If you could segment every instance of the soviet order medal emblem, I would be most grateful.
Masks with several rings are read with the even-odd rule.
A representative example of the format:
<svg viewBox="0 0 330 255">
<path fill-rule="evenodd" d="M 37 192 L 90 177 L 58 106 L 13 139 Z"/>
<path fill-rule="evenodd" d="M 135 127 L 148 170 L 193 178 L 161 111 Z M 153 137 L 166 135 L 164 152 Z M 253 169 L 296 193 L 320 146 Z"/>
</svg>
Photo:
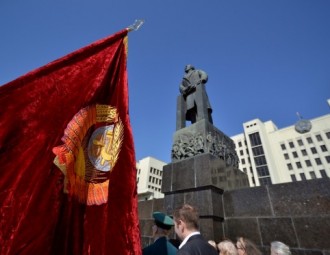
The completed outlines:
<svg viewBox="0 0 330 255">
<path fill-rule="evenodd" d="M 311 122 L 309 120 L 301 119 L 295 124 L 295 129 L 298 133 L 302 133 L 301 134 L 309 132 L 311 130 L 312 126 Z"/>
<path fill-rule="evenodd" d="M 120 152 L 123 140 L 124 132 L 123 124 L 120 119 L 116 108 L 106 105 L 93 105 L 82 109 L 74 116 L 67 126 L 62 137 L 63 145 L 53 148 L 53 151 L 56 155 L 54 162 L 59 168 L 65 176 L 64 192 L 68 193 L 71 196 L 76 197 L 82 203 L 89 205 L 98 205 L 106 203 L 108 199 L 109 175 L 116 163 Z"/>
</svg>

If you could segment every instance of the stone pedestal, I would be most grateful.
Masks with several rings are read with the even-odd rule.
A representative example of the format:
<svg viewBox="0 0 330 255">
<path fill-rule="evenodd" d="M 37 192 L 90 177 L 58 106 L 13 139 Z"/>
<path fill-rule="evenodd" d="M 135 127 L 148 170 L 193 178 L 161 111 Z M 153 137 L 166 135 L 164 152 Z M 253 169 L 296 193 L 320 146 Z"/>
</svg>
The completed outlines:
<svg viewBox="0 0 330 255">
<path fill-rule="evenodd" d="M 222 197 L 223 191 L 237 188 L 248 187 L 248 180 L 245 173 L 239 170 L 234 166 L 228 164 L 225 160 L 214 155 L 209 152 L 205 152 L 182 160 L 177 160 L 163 167 L 162 191 L 165 195 L 164 201 L 164 205 L 167 213 L 171 215 L 174 209 L 181 206 L 182 204 L 187 203 L 197 207 L 200 214 L 200 231 L 206 239 L 219 240 L 224 236 L 223 232 L 219 231 L 225 229 L 222 227 L 224 216 Z"/>
</svg>

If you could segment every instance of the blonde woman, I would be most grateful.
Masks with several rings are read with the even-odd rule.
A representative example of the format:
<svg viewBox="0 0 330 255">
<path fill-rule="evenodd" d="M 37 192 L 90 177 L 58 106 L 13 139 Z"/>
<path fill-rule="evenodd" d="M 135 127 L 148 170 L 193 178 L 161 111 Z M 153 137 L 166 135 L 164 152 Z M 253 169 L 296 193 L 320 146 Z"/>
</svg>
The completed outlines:
<svg viewBox="0 0 330 255">
<path fill-rule="evenodd" d="M 219 251 L 219 255 L 238 255 L 238 252 L 233 242 L 229 240 L 225 240 L 221 242 L 217 245 Z"/>
</svg>

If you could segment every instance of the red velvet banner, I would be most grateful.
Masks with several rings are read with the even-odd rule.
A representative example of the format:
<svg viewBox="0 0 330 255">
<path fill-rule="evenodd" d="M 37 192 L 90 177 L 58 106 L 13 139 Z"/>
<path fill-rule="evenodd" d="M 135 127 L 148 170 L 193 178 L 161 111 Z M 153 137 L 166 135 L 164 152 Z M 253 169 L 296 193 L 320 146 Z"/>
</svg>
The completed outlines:
<svg viewBox="0 0 330 255">
<path fill-rule="evenodd" d="M 115 34 L 65 56 L 0 87 L 0 254 L 113 254 L 118 255 L 141 254 L 139 223 L 137 207 L 135 153 L 128 111 L 127 58 L 127 30 L 123 30 Z"/>
</svg>

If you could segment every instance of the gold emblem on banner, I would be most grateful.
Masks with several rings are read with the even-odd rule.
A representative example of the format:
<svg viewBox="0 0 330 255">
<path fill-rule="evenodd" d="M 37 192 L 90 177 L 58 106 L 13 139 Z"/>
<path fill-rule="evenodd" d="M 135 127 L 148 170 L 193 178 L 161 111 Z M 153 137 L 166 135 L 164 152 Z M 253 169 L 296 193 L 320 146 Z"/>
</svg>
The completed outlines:
<svg viewBox="0 0 330 255">
<path fill-rule="evenodd" d="M 74 116 L 67 126 L 62 137 L 63 145 L 53 148 L 53 151 L 56 155 L 54 162 L 65 176 L 64 192 L 76 198 L 82 203 L 89 205 L 99 205 L 108 202 L 108 193 L 110 173 L 117 162 L 123 141 L 124 133 L 124 126 L 118 115 L 117 109 L 108 105 L 93 105 L 82 109 Z"/>
</svg>

